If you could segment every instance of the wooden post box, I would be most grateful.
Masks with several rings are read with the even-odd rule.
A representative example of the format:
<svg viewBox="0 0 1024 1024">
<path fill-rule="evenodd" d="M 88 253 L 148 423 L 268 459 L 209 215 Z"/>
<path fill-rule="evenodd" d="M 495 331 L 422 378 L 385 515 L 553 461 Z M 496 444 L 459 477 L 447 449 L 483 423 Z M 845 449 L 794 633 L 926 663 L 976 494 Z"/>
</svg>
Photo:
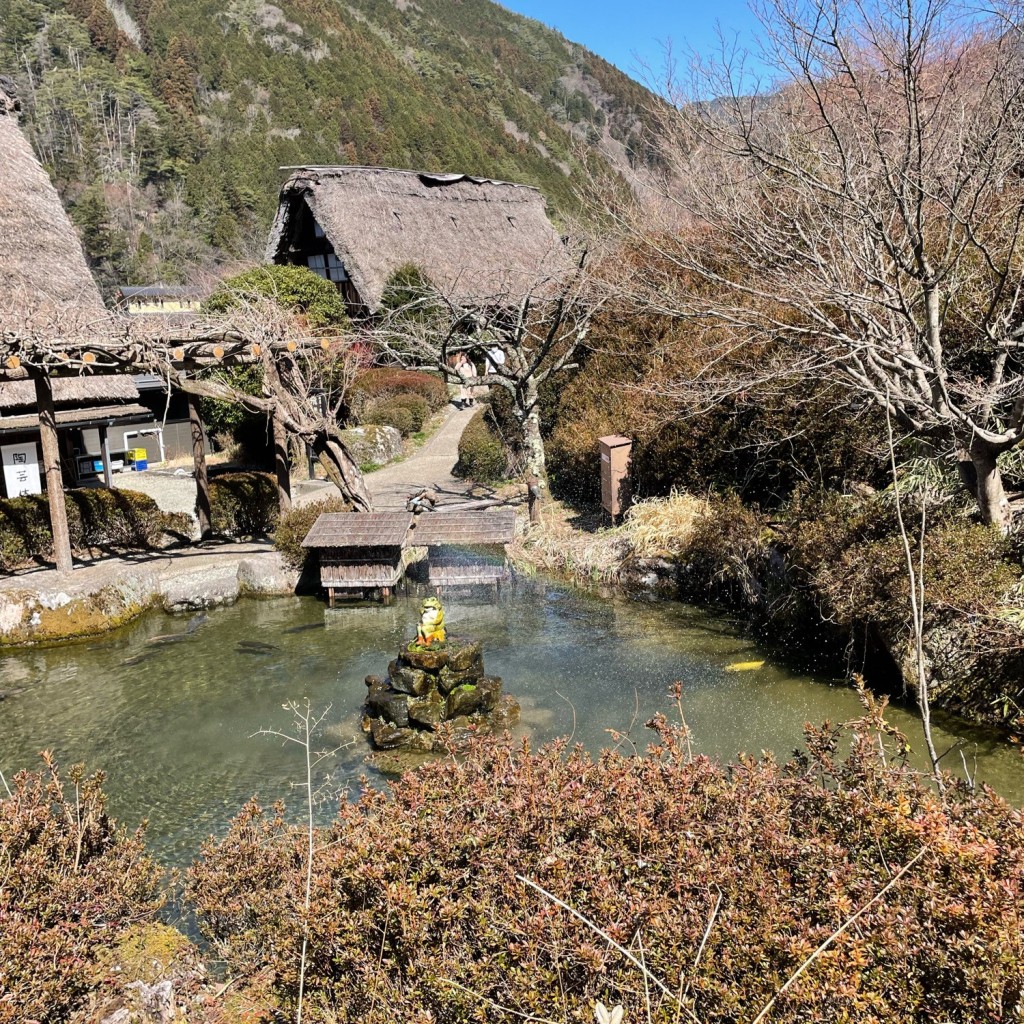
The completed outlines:
<svg viewBox="0 0 1024 1024">
<path fill-rule="evenodd" d="M 597 439 L 599 443 L 601 474 L 601 498 L 602 506 L 611 516 L 613 521 L 628 508 L 631 498 L 630 467 L 631 439 L 618 435 L 611 435 Z"/>
</svg>

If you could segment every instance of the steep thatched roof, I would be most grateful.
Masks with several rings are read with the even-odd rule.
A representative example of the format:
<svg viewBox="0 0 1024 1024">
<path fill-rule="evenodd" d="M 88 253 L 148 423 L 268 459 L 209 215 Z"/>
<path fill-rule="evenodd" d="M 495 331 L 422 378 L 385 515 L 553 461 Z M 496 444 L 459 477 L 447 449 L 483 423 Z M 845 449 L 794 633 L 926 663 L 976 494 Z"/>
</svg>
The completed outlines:
<svg viewBox="0 0 1024 1024">
<path fill-rule="evenodd" d="M 394 169 L 338 166 L 297 168 L 283 187 L 267 250 L 267 262 L 293 262 L 301 256 L 301 239 L 297 236 L 304 204 L 325 233 L 346 270 L 363 306 L 375 313 L 388 280 L 399 267 L 413 263 L 444 293 L 459 301 L 521 297 L 538 288 L 539 283 L 568 269 L 565 247 L 546 214 L 544 196 L 533 187 L 455 174 L 431 174 Z"/>
<path fill-rule="evenodd" d="M 17 122 L 18 105 L 10 80 L 0 76 L 0 331 L 7 329 L 64 337 L 103 335 L 110 330 L 110 320 L 86 263 L 79 239 L 44 168 L 39 164 Z M 58 403 L 106 401 L 139 397 L 130 377 L 102 377 L 55 380 L 54 397 Z M 35 402 L 33 385 L 27 381 L 0 385 L 0 407 L 32 406 Z"/>
</svg>

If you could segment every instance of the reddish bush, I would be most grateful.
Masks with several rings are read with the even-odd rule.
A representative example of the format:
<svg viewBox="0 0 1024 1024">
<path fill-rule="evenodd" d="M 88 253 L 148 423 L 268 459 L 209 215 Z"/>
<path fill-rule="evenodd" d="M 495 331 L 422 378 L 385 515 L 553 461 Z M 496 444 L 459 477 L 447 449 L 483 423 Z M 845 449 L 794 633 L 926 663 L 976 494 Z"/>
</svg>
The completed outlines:
<svg viewBox="0 0 1024 1024">
<path fill-rule="evenodd" d="M 448 403 L 448 387 L 438 376 L 426 372 L 389 367 L 379 367 L 365 371 L 358 376 L 353 385 L 352 405 L 358 409 L 361 405 L 405 393 L 419 395 L 427 401 L 432 411 L 438 411 Z"/>
<path fill-rule="evenodd" d="M 438 761 L 402 778 L 388 794 L 369 790 L 316 837 L 306 986 L 309 1020 L 412 1021 L 521 1020 L 524 1015 L 590 1022 L 595 1000 L 626 1006 L 626 1020 L 647 1020 L 643 977 L 606 939 L 520 878 L 531 880 L 596 924 L 662 981 L 669 994 L 650 985 L 652 1021 L 700 1020 L 709 1024 L 751 1020 L 823 943 L 820 955 L 774 1005 L 770 1021 L 933 1022 L 1018 1020 L 1024 988 L 1024 938 L 1021 927 L 1024 827 L 1020 814 L 987 791 L 973 796 L 952 781 L 945 801 L 896 758 L 881 760 L 877 716 L 856 725 L 850 753 L 848 736 L 831 727 L 808 733 L 808 751 L 785 764 L 745 757 L 731 767 L 688 757 L 681 733 L 655 721 L 661 740 L 646 759 L 606 752 L 598 759 L 562 745 L 536 753 L 481 741 L 460 762 Z M 249 804 L 221 843 L 209 843 L 188 884 L 203 927 L 233 970 L 246 977 L 268 969 L 286 1002 L 296 995 L 301 946 L 306 839 L 283 816 Z"/>
<path fill-rule="evenodd" d="M 63 781 L 53 760 L 44 754 L 44 773 L 19 773 L 12 782 L 13 792 L 0 801 L 0 1023 L 23 1024 L 28 1020 L 48 1024 L 64 1021 L 97 984 L 100 963 L 131 924 L 154 913 L 160 905 L 159 872 L 144 852 L 141 830 L 129 835 L 106 815 L 102 773 L 87 778 L 81 766 L 74 766 Z"/>
</svg>

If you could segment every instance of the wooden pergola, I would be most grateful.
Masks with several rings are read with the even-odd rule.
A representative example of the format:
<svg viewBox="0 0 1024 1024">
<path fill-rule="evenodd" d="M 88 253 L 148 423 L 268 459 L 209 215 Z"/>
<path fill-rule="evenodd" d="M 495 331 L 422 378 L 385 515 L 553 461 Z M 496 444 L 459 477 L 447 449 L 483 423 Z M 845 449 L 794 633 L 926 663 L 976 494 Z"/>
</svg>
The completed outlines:
<svg viewBox="0 0 1024 1024">
<path fill-rule="evenodd" d="M 53 537 L 56 568 L 61 575 L 72 572 L 73 564 L 63 487 L 52 382 L 59 378 L 126 374 L 155 373 L 182 387 L 188 396 L 200 531 L 205 536 L 210 531 L 210 502 L 203 433 L 195 394 L 188 390 L 187 376 L 203 370 L 251 364 L 264 359 L 329 349 L 330 339 L 281 340 L 260 345 L 234 329 L 197 328 L 176 330 L 174 337 L 145 331 L 118 337 L 111 335 L 92 338 L 40 338 L 36 332 L 3 331 L 0 335 L 0 382 L 32 380 L 35 387 L 41 446 Z M 279 487 L 288 487 L 287 459 L 279 451 L 276 466 Z"/>
</svg>

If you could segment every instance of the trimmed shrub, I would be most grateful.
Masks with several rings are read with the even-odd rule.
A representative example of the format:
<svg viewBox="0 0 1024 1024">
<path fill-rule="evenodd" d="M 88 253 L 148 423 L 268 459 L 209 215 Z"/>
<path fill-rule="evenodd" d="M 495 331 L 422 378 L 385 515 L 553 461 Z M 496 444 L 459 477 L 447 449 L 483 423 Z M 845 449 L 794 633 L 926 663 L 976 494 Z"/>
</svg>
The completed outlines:
<svg viewBox="0 0 1024 1024">
<path fill-rule="evenodd" d="M 398 430 L 404 438 L 416 431 L 414 413 L 404 406 L 392 399 L 375 403 L 362 417 L 362 423 L 392 426 Z"/>
<path fill-rule="evenodd" d="M 507 454 L 501 440 L 493 433 L 488 424 L 486 408 L 482 408 L 470 419 L 461 436 L 458 447 L 458 461 L 453 471 L 455 476 L 481 482 L 495 482 L 505 478 L 507 471 Z"/>
<path fill-rule="evenodd" d="M 597 759 L 562 742 L 539 752 L 480 741 L 458 760 L 438 760 L 404 776 L 385 793 L 367 789 L 357 803 L 342 803 L 336 823 L 315 835 L 310 912 L 303 914 L 307 840 L 279 806 L 273 814 L 248 804 L 222 841 L 208 843 L 188 883 L 202 928 L 232 970 L 247 978 L 267 970 L 287 1007 L 297 994 L 304 919 L 310 922 L 305 994 L 312 1020 L 437 1021 L 548 1019 L 591 1023 L 596 1001 L 624 1006 L 627 1021 L 699 1020 L 711 1024 L 751 1021 L 773 996 L 772 1024 L 840 1020 L 856 1024 L 1016 1020 L 1024 987 L 1024 937 L 1018 920 L 1024 895 L 1024 819 L 989 790 L 973 794 L 950 777 L 944 800 L 902 761 L 907 742 L 882 721 L 878 706 L 865 694 L 870 716 L 847 733 L 831 727 L 807 731 L 807 750 L 782 765 L 769 756 L 726 766 L 688 754 L 689 737 L 657 717 L 651 723 L 660 735 L 648 758 L 605 752 Z M 643 962 L 664 989 L 645 979 L 605 936 Z M 603 936 L 563 908 L 558 899 L 604 931 Z M 803 980 L 778 993 L 803 964 Z"/>
<path fill-rule="evenodd" d="M 160 870 L 144 853 L 142 829 L 130 834 L 107 816 L 102 773 L 87 777 L 81 765 L 72 767 L 63 778 L 49 754 L 44 753 L 44 772 L 21 772 L 11 781 L 12 795 L 0 799 L 0 988 L 0 1024 L 21 1024 L 33 1020 L 48 1024 L 67 1020 L 103 978 L 103 966 L 130 925 L 154 914 L 163 901 L 159 893 Z"/>
<path fill-rule="evenodd" d="M 398 406 L 408 409 L 413 418 L 413 432 L 422 430 L 430 415 L 430 407 L 426 399 L 418 395 L 410 393 L 402 393 L 389 400 L 389 405 Z"/>
<path fill-rule="evenodd" d="M 203 303 L 204 311 L 224 313 L 231 311 L 243 301 L 273 299 L 282 308 L 300 313 L 312 329 L 347 328 L 349 321 L 344 302 L 335 285 L 303 266 L 267 264 L 252 268 L 223 281 Z"/>
<path fill-rule="evenodd" d="M 274 534 L 274 546 L 282 555 L 285 562 L 289 567 L 300 570 L 304 568 L 311 553 L 300 545 L 321 514 L 327 513 L 352 511 L 352 506 L 341 497 L 325 499 L 305 505 L 295 507 L 279 519 Z"/>
<path fill-rule="evenodd" d="M 279 508 L 276 481 L 272 475 L 259 472 L 241 472 L 221 475 L 210 481 L 211 525 L 214 533 L 227 537 L 266 537 L 273 531 L 279 516 Z"/>
<path fill-rule="evenodd" d="M 440 377 L 427 372 L 390 367 L 379 367 L 367 370 L 357 377 L 352 387 L 352 403 L 357 409 L 360 404 L 366 405 L 376 400 L 388 398 L 404 393 L 419 395 L 427 401 L 431 411 L 440 411 L 448 402 L 448 387 Z"/>
<path fill-rule="evenodd" d="M 183 528 L 178 516 L 162 513 L 152 497 L 130 490 L 98 488 L 68 490 L 65 497 L 71 547 L 77 551 L 95 547 L 146 548 L 155 544 L 165 530 Z M 0 570 L 10 572 L 36 559 L 51 560 L 53 551 L 48 498 L 42 495 L 0 500 Z"/>
</svg>

